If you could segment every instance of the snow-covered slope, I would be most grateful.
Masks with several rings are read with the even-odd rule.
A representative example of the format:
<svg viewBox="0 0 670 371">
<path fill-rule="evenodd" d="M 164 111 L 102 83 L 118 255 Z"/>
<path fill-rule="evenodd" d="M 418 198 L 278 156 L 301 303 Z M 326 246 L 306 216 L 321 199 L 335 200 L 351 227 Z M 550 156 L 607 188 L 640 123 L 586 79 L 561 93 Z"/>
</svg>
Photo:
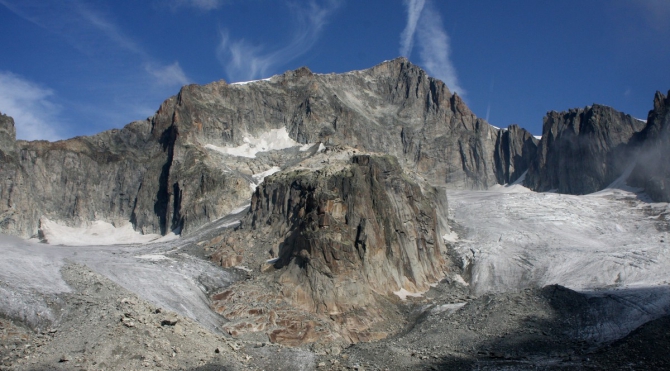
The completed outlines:
<svg viewBox="0 0 670 371">
<path fill-rule="evenodd" d="M 670 312 L 670 242 L 670 228 L 665 220 L 670 213 L 668 203 L 648 203 L 640 200 L 641 196 L 622 189 L 611 189 L 584 196 L 532 192 L 518 185 L 501 187 L 488 191 L 453 191 L 448 193 L 452 217 L 465 230 L 460 232 L 461 239 L 452 243 L 453 249 L 461 259 L 466 277 L 474 293 L 501 292 L 525 288 L 557 284 L 591 295 L 613 298 L 620 302 L 630 302 L 629 309 L 609 318 L 608 328 L 597 330 L 602 340 L 618 338 L 645 322 Z"/>
<path fill-rule="evenodd" d="M 105 276 L 124 288 L 161 307 L 191 318 L 212 331 L 218 331 L 223 319 L 210 309 L 206 291 L 206 286 L 225 287 L 233 281 L 232 275 L 207 261 L 182 252 L 184 248 L 198 241 L 204 233 L 215 230 L 236 225 L 246 208 L 222 218 L 191 237 L 168 240 L 164 238 L 157 242 L 136 241 L 128 245 L 128 241 L 136 239 L 123 228 L 102 228 L 105 232 L 100 236 L 81 230 L 59 226 L 54 223 L 50 231 L 56 241 L 72 244 L 57 246 L 23 240 L 16 237 L 0 235 L 0 295 L 0 314 L 14 318 L 19 318 L 32 326 L 42 326 L 56 320 L 60 314 L 54 312 L 49 302 L 54 300 L 53 295 L 71 291 L 61 275 L 61 268 L 70 263 L 81 264 Z M 104 246 L 116 241 L 124 241 L 126 245 Z"/>
<path fill-rule="evenodd" d="M 156 234 L 148 234 L 144 235 L 139 232 L 134 230 L 131 223 L 126 223 L 117 227 L 109 223 L 102 221 L 94 221 L 85 226 L 77 228 L 65 226 L 44 217 L 40 221 L 40 230 L 42 234 L 42 240 L 48 244 L 57 245 L 82 246 L 101 245 L 136 244 L 163 241 L 178 237 L 173 233 L 163 236 Z"/>
</svg>

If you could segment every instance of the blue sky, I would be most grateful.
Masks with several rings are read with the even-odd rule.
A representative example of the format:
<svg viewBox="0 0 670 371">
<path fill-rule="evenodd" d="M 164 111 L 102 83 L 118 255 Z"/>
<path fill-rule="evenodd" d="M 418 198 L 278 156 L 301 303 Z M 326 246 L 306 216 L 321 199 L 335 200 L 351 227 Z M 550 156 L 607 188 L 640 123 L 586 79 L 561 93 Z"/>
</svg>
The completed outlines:
<svg viewBox="0 0 670 371">
<path fill-rule="evenodd" d="M 516 123 L 540 135 L 544 113 L 600 103 L 645 119 L 656 90 L 670 90 L 670 1 L 664 0 L 516 0 L 512 1 L 486 0 L 459 1 L 445 0 L 323 0 L 282 1 L 266 0 L 0 0 L 0 111 L 15 117 L 18 138 L 52 140 L 96 133 L 151 116 L 163 100 L 177 93 L 182 85 L 189 83 L 203 84 L 222 79 L 231 82 L 262 78 L 304 66 L 318 73 L 342 72 L 370 67 L 403 54 L 463 96 L 474 113 L 500 128 Z"/>
</svg>

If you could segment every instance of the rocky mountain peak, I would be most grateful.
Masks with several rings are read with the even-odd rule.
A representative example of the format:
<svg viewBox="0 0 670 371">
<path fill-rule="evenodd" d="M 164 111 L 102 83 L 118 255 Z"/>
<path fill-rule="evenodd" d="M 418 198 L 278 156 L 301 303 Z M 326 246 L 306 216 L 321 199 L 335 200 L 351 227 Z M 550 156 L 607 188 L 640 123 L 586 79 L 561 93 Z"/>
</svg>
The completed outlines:
<svg viewBox="0 0 670 371">
<path fill-rule="evenodd" d="M 668 106 L 670 106 L 670 92 L 669 90 L 667 96 L 665 95 L 659 91 L 657 91 L 654 98 L 654 110 L 651 112 L 656 111 L 661 111 L 667 109 Z"/>
<path fill-rule="evenodd" d="M 645 123 L 610 107 L 596 104 L 587 107 L 560 112 L 553 111 L 548 112 L 544 119 L 542 137 L 539 143 L 538 152 L 531 164 L 524 184 L 535 190 L 541 191 L 556 190 L 561 193 L 584 194 L 601 190 L 617 178 L 627 165 L 626 159 L 621 159 L 625 147 L 634 139 L 635 135 L 645 128 Z"/>
</svg>

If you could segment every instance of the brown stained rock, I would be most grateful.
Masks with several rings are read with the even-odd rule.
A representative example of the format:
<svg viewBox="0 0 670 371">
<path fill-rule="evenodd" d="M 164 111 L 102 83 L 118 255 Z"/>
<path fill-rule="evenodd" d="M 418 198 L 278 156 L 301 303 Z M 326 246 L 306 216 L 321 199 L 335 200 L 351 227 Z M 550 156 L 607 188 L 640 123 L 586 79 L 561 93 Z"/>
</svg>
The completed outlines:
<svg viewBox="0 0 670 371">
<path fill-rule="evenodd" d="M 237 230 L 231 232 L 226 241 L 251 242 L 251 248 L 243 252 L 245 261 L 249 266 L 260 267 L 263 274 L 250 282 L 237 282 L 227 291 L 212 297 L 214 308 L 231 322 L 225 328 L 236 337 L 245 333 L 265 331 L 270 340 L 289 345 L 296 345 L 315 342 L 324 343 L 326 334 L 343 344 L 379 339 L 389 335 L 389 329 L 374 329 L 382 322 L 395 318 L 389 296 L 402 288 L 410 292 L 424 291 L 446 274 L 446 263 L 442 256 L 445 250 L 441 236 L 449 231 L 444 221 L 446 205 L 442 192 L 426 184 L 421 185 L 404 174 L 397 161 L 391 156 L 356 155 L 346 163 L 337 163 L 315 171 L 301 170 L 281 172 L 267 178 L 254 194 L 250 212 Z M 225 254 L 225 250 L 214 253 L 213 258 L 216 262 Z M 314 323 L 315 327 L 300 327 L 298 323 Z"/>
<path fill-rule="evenodd" d="M 212 255 L 212 260 L 220 265 L 221 267 L 226 268 L 238 266 L 244 261 L 243 256 L 232 252 L 218 252 Z"/>
<path fill-rule="evenodd" d="M 315 322 L 311 321 L 290 321 L 286 320 L 278 324 L 282 328 L 272 331 L 269 335 L 270 341 L 290 346 L 298 346 L 303 344 L 315 342 L 318 339 L 314 330 L 315 326 Z"/>
</svg>

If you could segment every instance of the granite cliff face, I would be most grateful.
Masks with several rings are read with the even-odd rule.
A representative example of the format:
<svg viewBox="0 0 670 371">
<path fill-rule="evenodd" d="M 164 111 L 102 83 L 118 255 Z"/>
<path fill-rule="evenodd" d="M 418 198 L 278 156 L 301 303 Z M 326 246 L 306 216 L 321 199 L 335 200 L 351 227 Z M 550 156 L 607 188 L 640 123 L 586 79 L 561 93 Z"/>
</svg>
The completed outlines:
<svg viewBox="0 0 670 371">
<path fill-rule="evenodd" d="M 496 167 L 496 176 L 498 184 L 510 184 L 515 182 L 525 173 L 536 156 L 539 140 L 527 131 L 521 128 L 517 125 L 511 125 L 505 130 L 500 130 L 496 139 L 494 159 Z"/>
<path fill-rule="evenodd" d="M 339 74 L 317 75 L 303 68 L 260 81 L 238 84 L 214 83 L 202 86 L 192 85 L 183 87 L 178 95 L 165 101 L 153 117 L 132 123 L 122 129 L 53 143 L 15 141 L 11 129 L 2 131 L 3 171 L 9 171 L 2 195 L 2 232 L 27 237 L 37 235 L 40 217 L 75 227 L 100 219 L 115 224 L 132 223 L 135 229 L 144 233 L 189 232 L 228 213 L 248 200 L 255 185 L 261 181 L 263 175 L 302 160 L 315 151 L 320 143 L 330 146 L 345 145 L 364 152 L 382 152 L 396 157 L 402 167 L 423 177 L 432 184 L 453 188 L 484 189 L 493 184 L 514 180 L 525 168 L 526 150 L 533 146 L 528 133 L 518 128 L 502 132 L 475 116 L 458 96 L 450 93 L 446 86 L 402 57 L 365 70 Z"/>
<path fill-rule="evenodd" d="M 160 110 L 152 120 L 134 122 L 121 130 L 113 130 L 90 137 L 81 137 L 52 143 L 44 141 L 29 142 L 16 141 L 14 152 L 3 152 L 7 161 L 2 164 L 12 175 L 5 178 L 7 186 L 3 188 L 2 232 L 28 237 L 36 235 L 41 217 L 75 226 L 99 219 L 117 224 L 133 223 L 137 229 L 145 233 L 165 233 L 182 227 L 192 208 L 206 209 L 200 213 L 215 219 L 237 205 L 223 205 L 223 210 L 216 210 L 208 216 L 207 201 L 218 207 L 224 200 L 213 200 L 203 197 L 182 208 L 182 190 L 177 182 L 169 183 L 170 168 L 174 160 L 191 168 L 182 176 L 189 176 L 189 187 L 200 187 L 189 195 L 201 196 L 214 187 L 226 194 L 235 193 L 237 183 L 242 190 L 242 198 L 249 198 L 248 182 L 234 176 L 225 176 L 217 167 L 198 164 L 199 158 L 188 152 L 184 153 L 172 143 L 176 133 L 174 127 L 162 130 L 157 126 L 163 115 Z M 222 191 L 221 185 L 228 187 Z"/>
<path fill-rule="evenodd" d="M 585 194 L 595 192 L 604 188 L 621 175 L 632 160 L 627 151 L 633 143 L 636 134 L 645 128 L 645 123 L 630 116 L 617 111 L 608 106 L 595 105 L 581 109 L 573 109 L 566 112 L 549 112 L 544 119 L 542 138 L 537 149 L 537 154 L 531 162 L 524 184 L 533 190 L 540 191 L 556 190 L 560 193 L 577 194 Z"/>
<path fill-rule="evenodd" d="M 256 280 L 275 283 L 257 295 L 252 294 L 257 283 L 242 285 L 217 301 L 218 310 L 227 318 L 238 320 L 229 326 L 229 332 L 237 334 L 252 331 L 266 331 L 271 340 L 293 344 L 324 340 L 317 337 L 296 337 L 289 326 L 278 324 L 270 318 L 270 312 L 284 318 L 288 315 L 266 298 L 274 296 L 289 304 L 293 309 L 313 314 L 348 343 L 382 337 L 389 333 L 370 331 L 378 322 L 389 319 L 389 295 L 426 291 L 447 273 L 446 247 L 441 236 L 448 233 L 446 193 L 427 184 L 421 185 L 406 175 L 393 156 L 355 155 L 349 159 L 337 161 L 317 170 L 300 168 L 271 175 L 254 193 L 250 211 L 236 231 L 222 237 L 212 257 L 214 261 L 224 265 L 231 265 L 230 256 L 239 256 L 232 264 L 245 265 L 263 272 Z M 233 304 L 229 297 L 240 291 L 247 293 Z"/>
</svg>

